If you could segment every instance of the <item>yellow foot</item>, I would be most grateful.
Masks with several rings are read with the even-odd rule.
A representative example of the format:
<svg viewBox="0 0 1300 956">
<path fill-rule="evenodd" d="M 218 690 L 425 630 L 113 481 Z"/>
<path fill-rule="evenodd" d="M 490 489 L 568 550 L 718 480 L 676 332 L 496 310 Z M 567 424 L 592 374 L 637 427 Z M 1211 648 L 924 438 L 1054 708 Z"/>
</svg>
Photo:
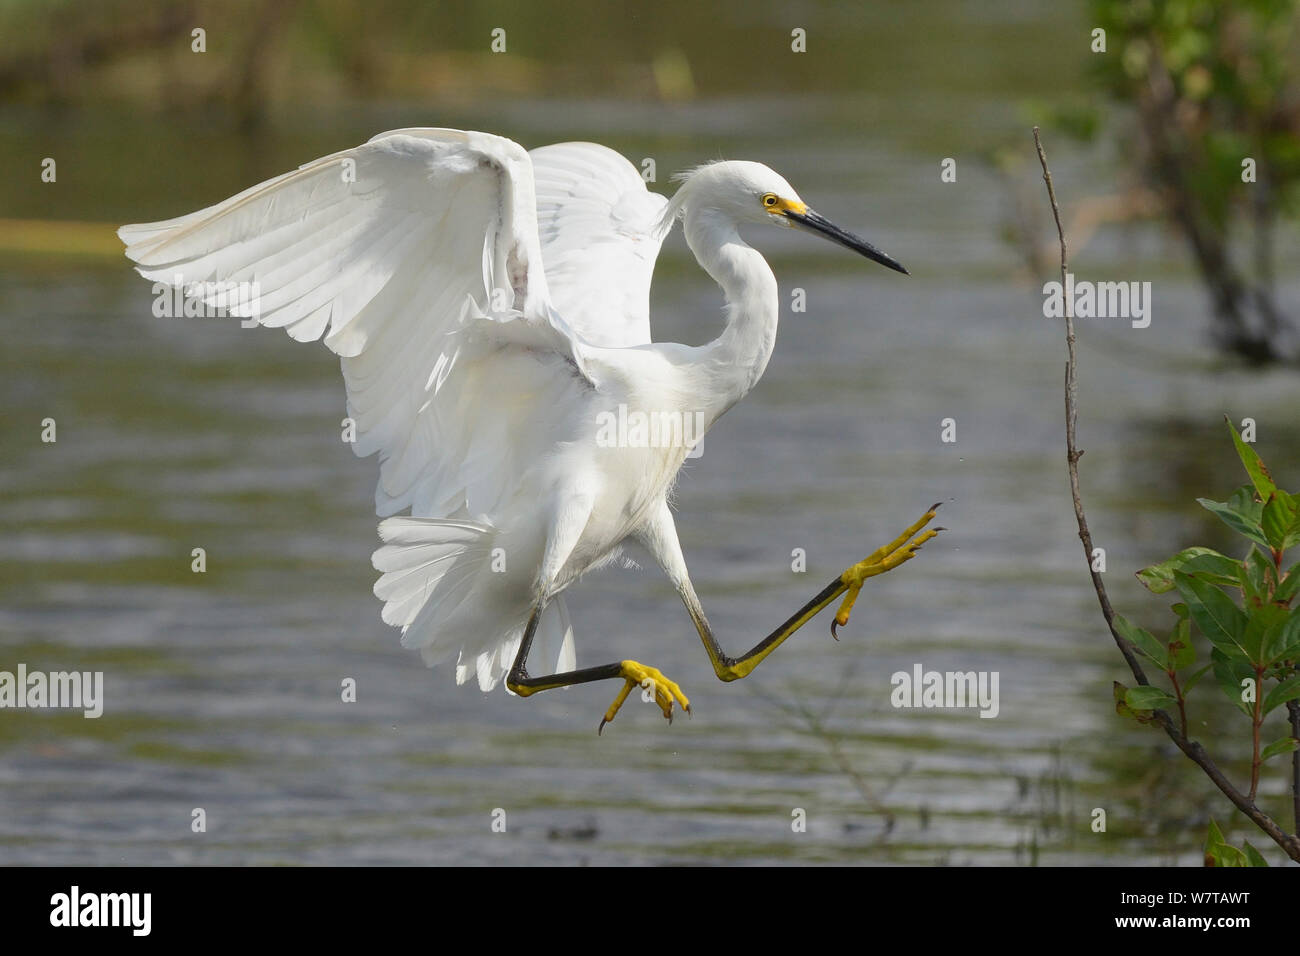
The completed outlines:
<svg viewBox="0 0 1300 956">
<path fill-rule="evenodd" d="M 841 576 L 841 580 L 847 588 L 847 594 L 831 623 L 831 635 L 838 641 L 837 627 L 848 624 L 851 611 L 863 584 L 867 579 L 886 572 L 911 559 L 924 543 L 938 535 L 945 528 L 934 528 L 918 534 L 935 516 L 941 503 L 937 503 L 892 542 L 874 552 L 864 560 L 847 569 Z"/>
<path fill-rule="evenodd" d="M 678 702 L 687 713 L 691 713 L 690 702 L 677 684 L 663 676 L 659 670 L 631 660 L 623 660 L 620 675 L 626 682 L 604 716 L 598 728 L 598 734 L 602 732 L 604 726 L 614 718 L 631 691 L 639 686 L 648 700 L 652 697 L 671 724 L 674 702 Z"/>
</svg>

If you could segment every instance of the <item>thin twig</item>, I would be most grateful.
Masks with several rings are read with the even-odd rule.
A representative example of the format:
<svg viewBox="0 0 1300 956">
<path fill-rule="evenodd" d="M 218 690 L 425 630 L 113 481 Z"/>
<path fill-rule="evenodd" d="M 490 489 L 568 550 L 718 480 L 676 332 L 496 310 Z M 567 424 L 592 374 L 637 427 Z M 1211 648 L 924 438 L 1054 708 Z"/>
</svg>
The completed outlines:
<svg viewBox="0 0 1300 956">
<path fill-rule="evenodd" d="M 1253 801 L 1257 796 L 1261 764 L 1261 728 L 1264 714 L 1263 709 L 1263 684 L 1265 667 L 1256 665 L 1254 669 L 1255 700 L 1252 715 L 1252 751 L 1251 782 L 1248 798 Z"/>
<path fill-rule="evenodd" d="M 1083 506 L 1079 481 L 1078 462 L 1083 453 L 1077 447 L 1076 433 L 1077 413 L 1077 373 L 1072 303 L 1065 302 L 1065 326 L 1068 357 L 1065 378 L 1065 397 L 1067 456 L 1071 493 L 1085 559 L 1104 618 L 1115 642 L 1138 683 L 1145 686 L 1149 683 L 1133 649 L 1114 626 L 1115 613 L 1099 571 L 1093 569 L 1093 545 Z M 1230 801 L 1283 849 L 1291 859 L 1300 862 L 1300 838 L 1286 832 L 1229 781 L 1198 742 L 1189 740 L 1178 728 L 1168 713 L 1157 709 L 1153 716 L 1169 737 L 1209 778 Z M 1033 127 L 1033 136 L 1058 234 L 1060 250 L 1062 289 L 1065 285 L 1068 268 L 1067 246 L 1058 203 L 1038 127 Z"/>
<path fill-rule="evenodd" d="M 1292 752 L 1292 784 L 1293 816 L 1296 832 L 1300 834 L 1300 749 Z M 1300 738 L 1300 701 L 1296 700 L 1287 701 L 1290 725 L 1293 737 Z"/>
<path fill-rule="evenodd" d="M 757 685 L 751 688 L 762 699 L 788 717 L 796 717 L 805 724 L 809 733 L 823 742 L 836 766 L 849 780 L 871 810 L 881 815 L 886 823 L 882 837 L 891 833 L 896 824 L 896 817 L 862 774 L 858 772 L 845 753 L 837 735 L 827 727 L 825 721 L 841 700 L 846 690 L 856 679 L 857 664 L 853 664 L 844 670 L 839 684 L 823 714 L 819 715 L 795 694 L 791 694 L 788 702 Z M 900 776 L 910 770 L 910 763 L 902 768 L 899 774 L 887 781 L 883 794 L 887 794 L 897 782 Z"/>
<path fill-rule="evenodd" d="M 881 801 L 865 778 L 855 768 L 844 752 L 837 736 L 826 728 L 823 722 L 806 704 L 796 701 L 794 705 L 797 713 L 803 718 L 811 733 L 823 741 L 836 765 L 848 778 L 871 809 L 883 816 L 885 823 L 885 834 L 891 833 L 896 823 L 895 814 Z"/>
<path fill-rule="evenodd" d="M 1186 705 L 1185 694 L 1179 683 L 1176 671 L 1171 669 L 1166 672 L 1175 693 L 1179 711 L 1179 727 L 1181 735 L 1186 736 L 1188 732 L 1188 725 L 1186 711 Z"/>
</svg>

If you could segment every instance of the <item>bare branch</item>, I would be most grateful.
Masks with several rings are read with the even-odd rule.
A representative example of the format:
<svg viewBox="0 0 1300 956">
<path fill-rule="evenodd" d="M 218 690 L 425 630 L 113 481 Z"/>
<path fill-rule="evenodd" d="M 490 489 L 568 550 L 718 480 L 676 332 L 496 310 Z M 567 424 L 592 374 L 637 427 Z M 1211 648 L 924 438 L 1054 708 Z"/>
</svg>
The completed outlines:
<svg viewBox="0 0 1300 956">
<path fill-rule="evenodd" d="M 1071 493 L 1085 559 L 1104 618 L 1115 642 L 1138 683 L 1145 686 L 1149 683 L 1132 647 L 1118 632 L 1114 624 L 1115 613 L 1099 571 L 1093 569 L 1092 555 L 1093 545 L 1081 497 L 1078 462 L 1083 453 L 1077 446 L 1077 368 L 1072 303 L 1065 301 L 1065 323 L 1067 350 L 1065 397 L 1067 456 Z M 1269 816 L 1229 781 L 1198 742 L 1189 740 L 1165 711 L 1154 711 L 1156 720 L 1175 745 L 1204 772 L 1220 791 L 1293 859 L 1300 863 L 1300 838 L 1286 832 Z M 1058 203 L 1038 127 L 1033 127 L 1033 135 L 1059 238 L 1061 282 L 1064 289 L 1068 265 L 1067 247 Z"/>
<path fill-rule="evenodd" d="M 1297 833 L 1300 833 L 1300 749 L 1292 752 L 1292 781 L 1293 823 Z M 1290 725 L 1293 737 L 1300 738 L 1300 701 L 1292 700 L 1287 702 Z"/>
</svg>

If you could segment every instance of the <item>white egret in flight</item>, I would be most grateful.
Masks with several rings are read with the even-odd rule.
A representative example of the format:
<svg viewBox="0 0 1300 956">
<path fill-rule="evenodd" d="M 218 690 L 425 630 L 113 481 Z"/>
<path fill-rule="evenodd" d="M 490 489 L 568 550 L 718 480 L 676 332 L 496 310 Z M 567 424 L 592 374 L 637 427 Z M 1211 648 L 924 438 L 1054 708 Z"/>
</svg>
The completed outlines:
<svg viewBox="0 0 1300 956">
<path fill-rule="evenodd" d="M 723 652 L 692 587 L 667 498 L 685 458 L 703 432 L 674 424 L 711 426 L 755 385 L 768 363 L 778 326 L 778 286 L 769 265 L 739 234 L 740 226 L 767 224 L 818 234 L 901 273 L 907 271 L 890 257 L 811 210 L 781 176 L 758 162 L 718 161 L 687 173 L 671 201 L 649 191 L 632 163 L 596 143 L 562 143 L 527 152 L 512 140 L 478 132 L 419 128 L 392 131 L 252 187 L 214 206 L 165 222 L 125 226 L 118 232 L 140 274 L 219 304 L 239 299 L 230 311 L 305 341 L 319 340 L 340 356 L 357 456 L 380 455 L 376 502 L 382 545 L 373 556 L 383 620 L 402 629 L 402 645 L 419 650 L 429 667 L 452 660 L 458 684 L 474 676 L 485 691 L 501 680 L 517 695 L 609 678 L 625 682 L 600 724 L 611 721 L 633 687 L 647 688 L 670 721 L 675 703 L 690 711 L 687 695 L 656 669 L 631 660 L 576 670 L 573 634 L 561 593 L 586 572 L 614 560 L 628 538 L 645 544 L 681 595 L 720 680 L 741 679 L 813 616 L 847 591 L 832 627 L 845 624 L 863 581 L 909 560 L 939 529 L 922 530 L 934 516 L 933 507 L 896 539 L 845 571 L 773 632 L 737 658 Z M 701 347 L 652 342 L 648 315 L 651 274 L 662 241 L 678 218 L 697 261 L 725 292 L 726 326 L 717 338 Z M 608 440 L 608 422 L 621 410 L 664 423 L 657 441 Z M 530 651 L 551 672 L 547 677 L 529 674 Z"/>
</svg>

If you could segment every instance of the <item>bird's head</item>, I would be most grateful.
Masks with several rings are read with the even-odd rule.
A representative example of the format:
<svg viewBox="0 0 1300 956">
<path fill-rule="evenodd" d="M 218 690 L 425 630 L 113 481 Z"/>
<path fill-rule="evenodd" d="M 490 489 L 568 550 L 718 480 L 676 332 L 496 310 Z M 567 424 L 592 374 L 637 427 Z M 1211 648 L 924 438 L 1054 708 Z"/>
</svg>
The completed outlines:
<svg viewBox="0 0 1300 956">
<path fill-rule="evenodd" d="M 720 161 L 695 168 L 679 176 L 682 184 L 665 213 L 665 223 L 670 225 L 675 217 L 688 215 L 693 211 L 714 210 L 738 224 L 768 223 L 815 234 L 831 240 L 895 271 L 908 274 L 902 265 L 867 241 L 839 227 L 809 207 L 783 177 L 763 164 L 749 161 Z"/>
</svg>

